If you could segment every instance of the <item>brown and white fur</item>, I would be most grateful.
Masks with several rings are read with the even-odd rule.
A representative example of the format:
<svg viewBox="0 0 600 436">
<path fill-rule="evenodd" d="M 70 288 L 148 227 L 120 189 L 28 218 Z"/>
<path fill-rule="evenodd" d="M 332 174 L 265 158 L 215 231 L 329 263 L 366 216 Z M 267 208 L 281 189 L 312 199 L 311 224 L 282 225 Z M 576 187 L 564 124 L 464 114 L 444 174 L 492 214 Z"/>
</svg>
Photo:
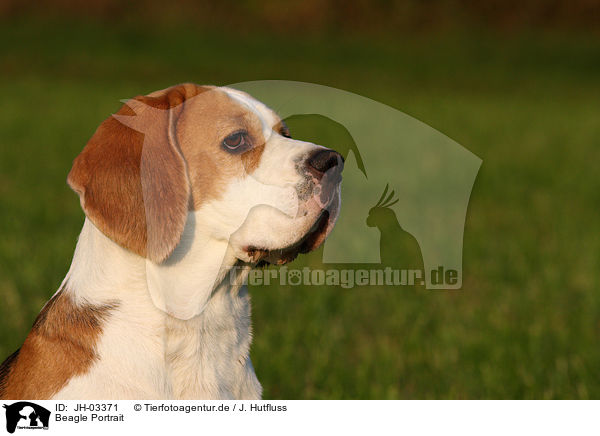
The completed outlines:
<svg viewBox="0 0 600 436">
<path fill-rule="evenodd" d="M 67 182 L 78 194 L 86 216 L 69 271 L 61 287 L 41 311 L 22 347 L 0 366 L 0 399 L 259 399 L 262 391 L 249 358 L 251 338 L 250 301 L 244 281 L 249 270 L 259 262 L 284 263 L 319 246 L 328 235 L 339 213 L 342 160 L 340 154 L 313 144 L 291 139 L 284 124 L 274 112 L 245 93 L 231 89 L 184 84 L 129 100 L 116 114 L 104 120 L 74 163 Z"/>
</svg>

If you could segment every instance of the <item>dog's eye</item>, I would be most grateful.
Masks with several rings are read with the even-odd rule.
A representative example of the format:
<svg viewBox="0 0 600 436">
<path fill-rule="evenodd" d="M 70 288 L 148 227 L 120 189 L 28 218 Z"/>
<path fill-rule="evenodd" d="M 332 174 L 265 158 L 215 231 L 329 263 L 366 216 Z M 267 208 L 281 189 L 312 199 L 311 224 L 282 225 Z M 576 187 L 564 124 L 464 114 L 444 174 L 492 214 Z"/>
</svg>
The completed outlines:
<svg viewBox="0 0 600 436">
<path fill-rule="evenodd" d="M 280 125 L 279 134 L 284 137 L 289 138 L 291 138 L 291 135 L 289 130 L 286 124 L 282 121 L 281 121 Z"/>
<path fill-rule="evenodd" d="M 247 132 L 243 131 L 239 131 L 228 136 L 223 140 L 223 146 L 226 151 L 234 153 L 241 152 L 247 149 L 250 145 L 250 143 Z"/>
</svg>

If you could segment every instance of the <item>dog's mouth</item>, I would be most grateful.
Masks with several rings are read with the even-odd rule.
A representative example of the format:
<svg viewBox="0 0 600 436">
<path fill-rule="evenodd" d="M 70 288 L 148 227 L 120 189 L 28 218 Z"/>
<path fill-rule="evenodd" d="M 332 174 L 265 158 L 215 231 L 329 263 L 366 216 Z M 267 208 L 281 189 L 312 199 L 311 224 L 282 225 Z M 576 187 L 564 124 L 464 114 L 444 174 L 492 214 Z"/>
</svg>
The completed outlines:
<svg viewBox="0 0 600 436">
<path fill-rule="evenodd" d="M 251 246 L 247 247 L 245 251 L 252 262 L 256 262 L 257 266 L 261 266 L 271 264 L 282 265 L 292 261 L 300 254 L 307 253 L 316 249 L 323 243 L 331 231 L 337 215 L 337 210 L 331 210 L 324 209 L 308 232 L 297 242 L 290 246 L 280 249 L 264 249 Z"/>
</svg>

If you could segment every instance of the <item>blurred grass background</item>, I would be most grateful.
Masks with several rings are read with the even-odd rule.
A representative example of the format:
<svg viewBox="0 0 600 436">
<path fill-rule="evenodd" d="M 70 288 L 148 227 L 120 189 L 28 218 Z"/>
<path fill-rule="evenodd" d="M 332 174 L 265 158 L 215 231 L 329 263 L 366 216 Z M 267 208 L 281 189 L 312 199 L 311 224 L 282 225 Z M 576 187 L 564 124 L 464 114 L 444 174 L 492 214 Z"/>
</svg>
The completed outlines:
<svg viewBox="0 0 600 436">
<path fill-rule="evenodd" d="M 484 160 L 471 196 L 465 231 L 463 290 L 446 292 L 409 288 L 256 287 L 252 289 L 254 330 L 253 361 L 266 398 L 600 398 L 600 295 L 598 291 L 600 178 L 596 167 L 600 159 L 600 44 L 597 1 L 482 2 L 478 7 L 464 1 L 294 2 L 285 9 L 276 2 L 205 3 L 183 2 L 183 7 L 152 1 L 130 3 L 95 0 L 80 8 L 75 1 L 41 2 L 35 6 L 9 1 L 0 1 L 0 267 L 0 360 L 21 345 L 38 311 L 57 288 L 66 273 L 84 217 L 77 198 L 64 183 L 72 162 L 101 121 L 119 107 L 119 100 L 186 81 L 223 85 L 248 80 L 271 79 L 299 80 L 337 87 L 373 98 L 412 115 L 448 135 Z M 292 134 L 333 143 L 341 133 L 320 122 L 314 126 L 291 122 Z M 319 252 L 298 259 L 292 266 L 319 265 Z"/>
</svg>

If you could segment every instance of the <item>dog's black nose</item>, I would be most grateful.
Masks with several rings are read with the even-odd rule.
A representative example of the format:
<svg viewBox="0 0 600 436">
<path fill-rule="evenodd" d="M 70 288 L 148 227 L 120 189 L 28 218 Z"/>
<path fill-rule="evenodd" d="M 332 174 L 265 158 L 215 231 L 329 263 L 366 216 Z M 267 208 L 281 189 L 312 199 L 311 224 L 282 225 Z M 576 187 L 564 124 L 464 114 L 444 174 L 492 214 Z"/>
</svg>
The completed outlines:
<svg viewBox="0 0 600 436">
<path fill-rule="evenodd" d="M 344 160 L 342 156 L 334 150 L 326 149 L 319 149 L 312 153 L 307 160 L 307 164 L 312 173 L 316 173 L 315 175 L 321 176 L 328 171 L 333 169 L 337 172 L 341 172 L 344 164 Z"/>
</svg>

